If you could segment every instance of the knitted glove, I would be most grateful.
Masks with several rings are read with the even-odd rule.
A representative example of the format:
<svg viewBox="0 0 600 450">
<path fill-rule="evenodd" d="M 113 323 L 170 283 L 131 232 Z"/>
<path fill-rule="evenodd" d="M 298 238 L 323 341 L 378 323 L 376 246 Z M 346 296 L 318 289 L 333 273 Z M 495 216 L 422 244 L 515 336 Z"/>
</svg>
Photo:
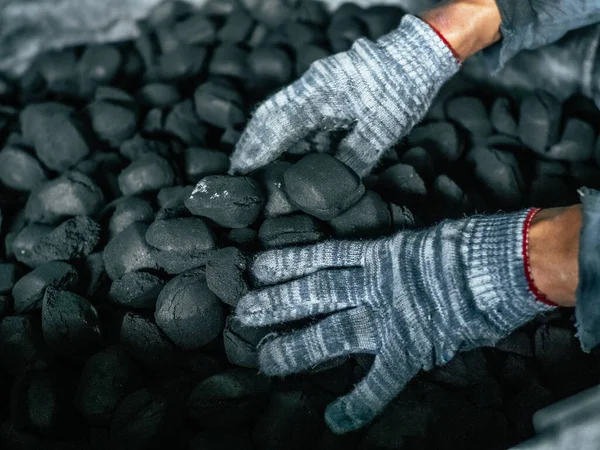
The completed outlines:
<svg viewBox="0 0 600 450">
<path fill-rule="evenodd" d="M 495 343 L 539 313 L 554 307 L 536 300 L 526 269 L 527 230 L 535 209 L 518 213 L 486 217 L 478 216 L 458 221 L 446 221 L 431 229 L 414 232 L 402 232 L 393 236 L 370 241 L 330 241 L 307 247 L 272 250 L 258 256 L 250 270 L 259 282 L 269 284 L 279 283 L 248 294 L 241 299 L 236 311 L 238 317 L 246 326 L 262 326 L 327 314 L 325 318 L 303 329 L 270 337 L 259 345 L 259 367 L 268 375 L 285 375 L 308 370 L 329 359 L 354 353 L 370 353 L 376 355 L 371 371 L 350 393 L 338 399 L 327 407 L 325 418 L 333 432 L 342 433 L 357 429 L 372 420 L 403 388 L 418 371 L 447 363 L 458 352 Z"/>
<path fill-rule="evenodd" d="M 405 15 L 398 29 L 373 42 L 365 39 L 358 39 L 350 50 L 315 62 L 301 78 L 269 99 L 258 108 L 241 137 L 232 156 L 231 173 L 249 172 L 275 159 L 297 142 L 317 131 L 347 129 L 352 130 L 340 144 L 336 156 L 363 176 L 375 165 L 381 155 L 407 133 L 424 115 L 442 84 L 458 70 L 459 64 L 446 44 L 430 26 L 414 16 Z"/>
</svg>

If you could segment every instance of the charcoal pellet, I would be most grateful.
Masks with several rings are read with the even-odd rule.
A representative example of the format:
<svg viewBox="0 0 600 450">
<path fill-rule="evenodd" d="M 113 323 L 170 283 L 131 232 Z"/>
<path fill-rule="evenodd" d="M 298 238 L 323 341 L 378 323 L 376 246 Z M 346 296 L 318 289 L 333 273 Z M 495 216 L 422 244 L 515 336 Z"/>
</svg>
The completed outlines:
<svg viewBox="0 0 600 450">
<path fill-rule="evenodd" d="M 408 136 L 408 145 L 412 147 L 422 147 L 432 154 L 433 157 L 443 163 L 455 161 L 461 156 L 463 149 L 456 129 L 450 122 L 434 122 L 416 127 Z"/>
<path fill-rule="evenodd" d="M 251 52 L 248 58 L 248 67 L 255 79 L 260 81 L 257 83 L 261 86 L 272 87 L 278 87 L 289 83 L 293 74 L 293 65 L 290 56 L 281 48 L 258 47 Z"/>
<path fill-rule="evenodd" d="M 204 47 L 192 45 L 180 45 L 171 51 L 160 56 L 158 62 L 160 77 L 165 80 L 174 81 L 182 81 L 191 79 L 202 74 L 205 69 L 207 61 L 207 52 Z"/>
<path fill-rule="evenodd" d="M 0 182 L 13 189 L 21 191 L 30 191 L 46 180 L 46 173 L 37 159 L 26 150 L 17 146 L 7 146 L 0 151 Z"/>
<path fill-rule="evenodd" d="M 413 167 L 405 164 L 396 164 L 381 173 L 377 186 L 378 192 L 386 196 L 390 200 L 396 203 L 409 205 L 417 204 L 421 202 L 427 194 L 427 189 L 425 183 Z"/>
<path fill-rule="evenodd" d="M 363 197 L 355 204 L 338 216 L 333 219 L 329 222 L 332 228 L 334 235 L 338 238 L 374 237 L 388 233 L 391 229 L 391 218 L 390 213 L 386 204 L 377 193 L 368 190 Z"/>
<path fill-rule="evenodd" d="M 575 336 L 569 329 L 550 325 L 542 325 L 536 329 L 533 341 L 534 343 L 534 354 L 537 361 L 543 367 L 546 372 L 554 375 L 569 372 L 576 363 L 582 358 L 583 354 Z"/>
<path fill-rule="evenodd" d="M 201 382 L 193 389 L 186 406 L 187 416 L 206 428 L 213 428 L 221 426 L 233 426 L 254 421 L 254 416 L 264 405 L 266 398 L 271 386 L 271 382 L 268 378 L 258 374 L 253 370 L 242 368 L 235 368 L 213 376 Z"/>
<path fill-rule="evenodd" d="M 97 351 L 102 341 L 102 332 L 98 313 L 92 304 L 84 298 L 71 292 L 49 288 L 45 292 L 42 307 L 42 329 L 44 338 L 49 347 L 56 353 L 70 358 L 83 359 Z"/>
<path fill-rule="evenodd" d="M 7 236 L 7 245 L 9 245 L 11 249 L 10 253 L 18 261 L 35 264 L 36 260 L 36 252 L 34 251 L 36 243 L 39 241 L 53 230 L 54 227 L 40 224 L 32 223 L 23 228 L 13 236 Z"/>
<path fill-rule="evenodd" d="M 155 154 L 165 158 L 170 154 L 169 145 L 165 142 L 154 139 L 147 138 L 138 133 L 131 138 L 122 143 L 119 150 L 121 154 L 126 158 L 133 161 L 139 159 L 148 154 Z"/>
<path fill-rule="evenodd" d="M 235 79 L 244 79 L 247 75 L 247 66 L 248 52 L 243 48 L 239 46 L 230 44 L 222 44 L 214 50 L 209 67 L 210 74 L 214 76 L 223 76 Z"/>
<path fill-rule="evenodd" d="M 405 12 L 401 8 L 394 5 L 376 5 L 368 8 L 361 14 L 361 18 L 364 22 L 368 31 L 368 37 L 372 40 L 376 40 L 399 26 L 401 19 Z"/>
<path fill-rule="evenodd" d="M 134 309 L 154 309 L 157 299 L 165 284 L 163 280 L 156 276 L 145 272 L 131 272 L 118 279 L 113 281 L 107 296 L 108 300 L 126 307 Z"/>
<path fill-rule="evenodd" d="M 514 396 L 506 402 L 505 408 L 507 412 L 507 416 L 517 431 L 518 435 L 517 439 L 522 440 L 533 433 L 531 418 L 535 412 L 553 403 L 555 399 L 551 392 L 545 387 L 537 383 L 531 383 L 522 389 Z"/>
<path fill-rule="evenodd" d="M 51 223 L 56 223 L 69 217 L 82 215 L 94 217 L 103 206 L 104 198 L 102 191 L 88 176 L 76 171 L 71 171 L 59 177 L 44 183 L 32 191 L 25 207 L 25 217 L 32 222 Z"/>
<path fill-rule="evenodd" d="M 258 23 L 254 28 L 250 36 L 247 41 L 247 45 L 252 48 L 258 47 L 264 43 L 266 38 L 269 33 L 269 29 L 263 24 Z"/>
<path fill-rule="evenodd" d="M 10 314 L 12 311 L 12 298 L 8 295 L 4 295 L 0 294 L 0 321 L 6 316 Z"/>
<path fill-rule="evenodd" d="M 248 290 L 248 286 L 246 282 L 244 274 L 247 267 L 246 257 L 235 247 L 227 247 L 221 249 L 210 256 L 207 263 L 206 270 L 206 281 L 209 289 L 220 299 L 224 302 L 235 307 L 240 299 Z"/>
<path fill-rule="evenodd" d="M 289 214 L 297 211 L 297 207 L 291 203 L 283 186 L 284 181 L 283 176 L 284 172 L 291 166 L 291 163 L 282 161 L 274 161 L 264 167 L 260 174 L 260 180 L 264 187 L 267 193 L 267 199 L 264 211 L 265 217 L 270 218 Z"/>
<path fill-rule="evenodd" d="M 435 204 L 435 210 L 434 215 L 436 218 L 449 217 L 460 218 L 471 211 L 471 203 L 469 197 L 459 185 L 446 174 L 442 174 L 436 177 L 432 185 L 431 195 Z"/>
<path fill-rule="evenodd" d="M 164 220 L 178 218 L 189 217 L 190 213 L 183 202 L 190 196 L 195 186 L 185 186 L 179 193 L 177 197 L 172 199 L 160 209 L 156 215 L 155 220 Z"/>
<path fill-rule="evenodd" d="M 166 284 L 159 296 L 156 304 L 155 319 L 157 324 L 166 335 L 179 347 L 186 350 L 195 350 L 207 344 L 219 335 L 223 331 L 225 320 L 224 308 L 218 298 L 207 286 L 204 268 L 187 271 L 181 274 Z M 180 315 L 179 311 L 187 311 Z"/>
<path fill-rule="evenodd" d="M 177 88 L 171 84 L 157 82 L 146 84 L 140 91 L 140 96 L 144 103 L 150 107 L 165 108 L 173 105 L 177 103 L 181 100 L 180 94 Z"/>
<path fill-rule="evenodd" d="M 193 146 L 203 145 L 206 139 L 207 129 L 206 125 L 200 121 L 194 110 L 194 103 L 190 100 L 186 100 L 175 105 L 171 110 L 166 117 L 164 127 L 164 131 L 172 134 L 188 145 Z"/>
<path fill-rule="evenodd" d="M 545 92 L 538 91 L 525 97 L 521 103 L 520 108 L 518 128 L 518 133 L 520 138 L 523 143 L 542 156 L 548 147 L 554 144 L 558 138 L 558 127 L 562 112 L 560 103 L 551 95 Z"/>
<path fill-rule="evenodd" d="M 137 370 L 133 362 L 119 345 L 113 345 L 95 354 L 88 359 L 82 370 L 75 396 L 74 404 L 77 409 L 86 419 L 90 423 L 101 425 L 109 423 L 113 413 L 119 403 L 129 392 L 136 383 Z"/>
<path fill-rule="evenodd" d="M 400 206 L 390 202 L 389 207 L 391 215 L 393 231 L 399 231 L 404 230 L 416 228 L 417 222 L 410 209 L 404 206 Z"/>
<path fill-rule="evenodd" d="M 146 19 L 149 24 L 153 26 L 169 25 L 179 20 L 188 16 L 193 10 L 192 4 L 179 0 L 174 1 L 160 2 L 153 7 L 149 12 Z"/>
<path fill-rule="evenodd" d="M 176 218 L 164 220 L 158 220 L 151 224 L 146 233 L 146 241 L 152 248 L 152 256 L 159 266 L 169 273 L 176 274 L 205 264 L 210 253 L 216 246 L 215 238 L 212 232 L 201 218 L 193 217 L 186 218 Z"/>
<path fill-rule="evenodd" d="M 175 34 L 181 42 L 191 45 L 211 45 L 216 42 L 217 30 L 216 24 L 202 13 L 194 13 L 184 20 L 178 21 L 174 26 L 174 32 Z"/>
<path fill-rule="evenodd" d="M 81 293 L 88 298 L 93 298 L 102 287 L 106 278 L 106 274 L 103 257 L 101 252 L 96 252 L 87 256 L 83 262 L 81 269 L 82 275 L 82 286 Z"/>
<path fill-rule="evenodd" d="M 79 276 L 77 270 L 70 264 L 60 261 L 53 261 L 40 266 L 25 275 L 16 282 L 12 290 L 12 296 L 14 300 L 14 309 L 15 313 L 20 314 L 41 308 L 43 299 L 46 291 L 49 288 L 63 289 L 67 290 L 76 289 L 79 282 Z"/>
<path fill-rule="evenodd" d="M 184 186 L 177 185 L 173 186 L 167 187 L 161 189 L 158 193 L 156 199 L 159 207 L 162 208 L 166 205 L 170 203 L 174 200 L 178 198 L 181 193 L 185 188 Z"/>
<path fill-rule="evenodd" d="M 209 124 L 223 129 L 242 124 L 246 120 L 246 116 L 244 112 L 242 96 L 235 90 L 225 86 L 212 82 L 207 82 L 199 86 L 194 93 L 195 109 L 199 118 Z"/>
<path fill-rule="evenodd" d="M 172 371 L 178 367 L 181 361 L 181 356 L 176 347 L 152 320 L 144 316 L 128 312 L 123 318 L 120 333 L 120 343 L 130 356 L 146 367 L 151 368 L 159 372 L 168 372 Z"/>
<path fill-rule="evenodd" d="M 134 195 L 151 191 L 156 191 L 162 188 L 170 186 L 175 182 L 175 176 L 173 170 L 167 160 L 155 154 L 149 154 L 141 158 L 134 161 L 118 175 L 118 179 L 119 187 L 123 195 Z"/>
<path fill-rule="evenodd" d="M 496 409 L 501 407 L 503 402 L 502 388 L 497 380 L 491 377 L 487 377 L 475 385 L 467 389 L 466 392 L 467 399 L 476 405 L 485 408 Z"/>
<path fill-rule="evenodd" d="M 111 83 L 116 77 L 123 62 L 123 58 L 120 52 L 115 46 L 107 44 L 91 45 L 86 47 L 78 63 L 77 69 L 79 74 L 81 89 L 83 93 L 91 93 L 97 86 Z"/>
<path fill-rule="evenodd" d="M 533 357 L 533 342 L 527 333 L 522 330 L 518 330 L 497 342 L 494 347 L 505 352 L 518 354 L 527 357 Z"/>
<path fill-rule="evenodd" d="M 328 57 L 330 53 L 327 49 L 322 46 L 315 44 L 308 44 L 299 48 L 296 53 L 295 75 L 298 77 L 302 76 L 309 68 L 312 63 L 318 60 Z"/>
<path fill-rule="evenodd" d="M 248 177 L 238 177 L 223 175 L 214 175 L 203 178 L 197 185 L 191 195 L 184 203 L 192 214 L 209 218 L 221 226 L 229 228 L 243 228 L 255 222 L 263 209 L 264 201 L 264 195 L 256 182 Z"/>
<path fill-rule="evenodd" d="M 5 294 L 11 292 L 14 284 L 23 276 L 23 270 L 18 264 L 6 262 L 7 263 L 0 263 L 0 294 Z"/>
<path fill-rule="evenodd" d="M 72 109 L 62 104 L 56 103 L 41 103 L 27 106 L 21 112 L 20 117 L 21 129 L 25 140 L 32 144 L 39 159 L 46 167 L 59 172 L 63 172 L 88 155 L 89 151 L 88 143 L 81 130 L 81 125 L 75 118 Z"/>
<path fill-rule="evenodd" d="M 272 28 L 276 27 L 284 23 L 290 17 L 293 15 L 295 7 L 298 2 L 285 0 L 269 0 L 265 1 L 261 0 L 242 0 L 241 2 L 256 20 Z"/>
<path fill-rule="evenodd" d="M 243 43 L 248 39 L 255 25 L 255 22 L 251 16 L 243 10 L 240 9 L 228 15 L 226 20 L 222 27 L 219 30 L 217 36 L 220 42 L 239 43 Z"/>
<path fill-rule="evenodd" d="M 398 401 L 390 404 L 368 429 L 361 443 L 368 448 L 400 449 L 406 445 L 405 438 L 416 437 L 425 437 L 429 435 L 434 424 L 434 411 L 431 406 L 418 401 Z"/>
<path fill-rule="evenodd" d="M 120 198 L 110 219 L 108 226 L 111 237 L 120 233 L 132 223 L 137 221 L 149 223 L 154 219 L 154 211 L 151 204 L 147 200 L 134 196 L 129 197 L 124 197 Z"/>
<path fill-rule="evenodd" d="M 249 433 L 234 432 L 228 431 L 222 431 L 204 431 L 198 434 L 190 441 L 189 450 L 254 450 L 252 445 Z"/>
<path fill-rule="evenodd" d="M 210 175 L 224 174 L 228 171 L 230 164 L 228 155 L 223 152 L 200 147 L 188 147 L 184 152 L 184 160 L 186 176 L 187 181 L 194 184 L 198 182 L 203 178 Z"/>
<path fill-rule="evenodd" d="M 488 376 L 488 366 L 484 355 L 481 349 L 478 349 L 467 352 L 463 352 L 458 354 L 448 363 L 435 369 L 429 373 L 433 380 L 450 386 L 461 387 L 469 386 L 477 383 L 484 379 Z"/>
<path fill-rule="evenodd" d="M 134 222 L 112 239 L 105 247 L 103 253 L 106 271 L 109 277 L 113 280 L 120 278 L 127 273 L 138 270 L 151 269 L 157 269 L 158 266 L 151 253 L 151 246 L 146 242 L 145 235 L 149 225 L 141 222 Z"/>
<path fill-rule="evenodd" d="M 201 11 L 208 16 L 214 16 L 218 17 L 227 16 L 241 6 L 239 0 L 208 0 Z"/>
<path fill-rule="evenodd" d="M 6 373 L 14 375 L 31 370 L 41 370 L 47 368 L 50 364 L 52 360 L 52 355 L 44 340 L 41 329 L 41 325 L 39 317 L 28 315 L 20 315 L 18 316 L 8 316 L 3 318 L 0 323 L 0 351 L 2 355 L 0 359 L 0 365 Z"/>
<path fill-rule="evenodd" d="M 322 220 L 327 220 L 331 219 L 350 207 L 360 199 L 365 191 L 364 187 L 358 175 L 347 166 L 331 156 L 323 154 L 309 154 L 284 172 L 284 186 L 290 200 L 301 210 Z"/>
<path fill-rule="evenodd" d="M 156 26 L 153 30 L 155 38 L 159 48 L 162 55 L 170 53 L 176 50 L 180 45 L 180 44 L 172 28 L 171 24 L 164 23 Z"/>
<path fill-rule="evenodd" d="M 489 136 L 493 131 L 486 107 L 480 99 L 475 97 L 458 97 L 450 100 L 446 103 L 446 113 L 448 117 L 453 120 L 473 135 L 476 136 Z"/>
<path fill-rule="evenodd" d="M 93 129 L 100 139 L 107 141 L 112 147 L 117 147 L 135 134 L 137 127 L 137 119 L 135 111 L 122 105 L 106 101 L 95 101 L 88 107 L 88 111 Z"/>
<path fill-rule="evenodd" d="M 136 103 L 133 97 L 127 92 L 121 89 L 111 86 L 99 86 L 96 90 L 94 96 L 94 100 L 99 101 L 103 101 L 116 104 L 117 105 L 126 106 L 130 107 L 134 109 Z"/>
<path fill-rule="evenodd" d="M 258 351 L 257 347 L 259 343 L 272 329 L 268 327 L 245 327 L 239 321 L 230 315 L 226 321 L 225 328 L 223 334 L 224 346 L 228 361 L 237 366 L 255 369 L 259 369 L 258 355 Z"/>
<path fill-rule="evenodd" d="M 421 147 L 413 147 L 402 154 L 399 159 L 398 162 L 414 167 L 419 175 L 426 183 L 430 183 L 436 173 L 434 160 L 432 158 L 430 153 Z"/>
<path fill-rule="evenodd" d="M 292 17 L 299 22 L 307 23 L 322 27 L 327 25 L 330 15 L 324 3 L 316 1 L 305 1 L 297 4 Z"/>
<path fill-rule="evenodd" d="M 44 79 L 49 90 L 58 94 L 77 95 L 77 83 L 74 75 L 76 63 L 76 57 L 75 52 L 71 49 L 65 50 L 52 51 L 42 54 L 37 60 L 40 73 Z"/>
<path fill-rule="evenodd" d="M 321 224 L 313 217 L 303 214 L 293 214 L 286 216 L 282 216 L 265 220 L 259 230 L 259 239 L 260 243 L 263 248 L 274 248 L 295 245 L 315 243 L 323 239 L 324 235 Z"/>
<path fill-rule="evenodd" d="M 232 244 L 244 251 L 251 251 L 255 249 L 257 245 L 258 237 L 258 233 L 254 230 L 250 228 L 236 228 L 238 229 L 233 229 L 228 233 L 227 238 Z"/>
<path fill-rule="evenodd" d="M 366 25 L 360 18 L 353 15 L 348 15 L 344 17 L 333 17 L 327 30 L 327 34 L 331 44 L 332 49 L 335 53 L 347 50 L 347 47 L 338 47 L 338 43 L 343 42 L 353 42 L 362 37 L 367 36 L 368 32 Z"/>
<path fill-rule="evenodd" d="M 492 126 L 497 132 L 511 136 L 518 136 L 518 127 L 511 101 L 505 97 L 499 97 L 494 102 L 490 114 L 490 119 Z"/>
<path fill-rule="evenodd" d="M 591 158 L 594 150 L 596 135 L 595 131 L 590 124 L 582 120 L 576 118 L 572 118 L 566 121 L 564 130 L 559 142 L 551 146 L 546 154 L 546 158 L 557 159 L 564 161 L 577 162 L 585 161 Z"/>
</svg>

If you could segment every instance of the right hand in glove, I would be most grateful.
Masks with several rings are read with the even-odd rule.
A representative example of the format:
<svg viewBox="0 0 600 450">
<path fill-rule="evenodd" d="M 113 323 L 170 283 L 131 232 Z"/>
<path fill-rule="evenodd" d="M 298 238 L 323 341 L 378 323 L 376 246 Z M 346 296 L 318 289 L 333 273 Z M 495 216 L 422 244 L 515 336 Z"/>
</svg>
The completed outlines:
<svg viewBox="0 0 600 450">
<path fill-rule="evenodd" d="M 373 42 L 366 39 L 358 39 L 350 50 L 315 62 L 301 78 L 266 101 L 256 111 L 240 139 L 231 160 L 231 173 L 247 173 L 275 159 L 297 142 L 314 132 L 341 129 L 351 130 L 338 147 L 336 156 L 362 176 L 370 171 L 384 152 L 410 131 L 413 126 L 422 119 L 442 84 L 458 70 L 459 63 L 445 43 L 429 25 L 415 16 L 405 15 L 398 29 Z"/>
</svg>

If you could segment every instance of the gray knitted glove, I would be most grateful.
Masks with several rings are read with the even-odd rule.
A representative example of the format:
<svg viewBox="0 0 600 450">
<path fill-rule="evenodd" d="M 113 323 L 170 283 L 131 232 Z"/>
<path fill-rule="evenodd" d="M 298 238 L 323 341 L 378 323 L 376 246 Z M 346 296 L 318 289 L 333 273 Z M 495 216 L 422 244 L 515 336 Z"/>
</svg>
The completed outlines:
<svg viewBox="0 0 600 450">
<path fill-rule="evenodd" d="M 442 84 L 458 70 L 459 64 L 448 47 L 431 27 L 415 16 L 405 15 L 398 29 L 373 42 L 365 39 L 358 39 L 350 50 L 315 62 L 301 78 L 269 99 L 258 108 L 241 137 L 232 156 L 231 173 L 246 173 L 272 161 L 300 140 L 318 131 L 342 129 L 353 129 L 339 145 L 336 156 L 363 176 L 374 166 L 382 154 L 408 132 L 424 115 Z"/>
<path fill-rule="evenodd" d="M 550 311 L 552 307 L 537 300 L 530 287 L 526 273 L 524 237 L 534 210 L 487 217 L 478 216 L 458 221 L 446 221 L 431 229 L 415 232 L 402 232 L 390 237 L 369 241 L 330 241 L 307 247 L 272 250 L 259 255 L 253 264 L 252 273 L 260 283 L 279 283 L 248 294 L 241 299 L 236 312 L 243 325 L 254 326 L 276 324 L 323 314 L 327 317 L 303 329 L 266 338 L 260 345 L 259 361 L 261 370 L 269 375 L 285 375 L 308 370 L 331 358 L 354 353 L 370 353 L 376 355 L 371 371 L 352 391 L 329 405 L 326 411 L 326 420 L 333 432 L 342 433 L 357 429 L 372 420 L 404 387 L 420 369 L 429 370 L 450 361 L 457 352 L 493 344 L 541 312 Z"/>
</svg>

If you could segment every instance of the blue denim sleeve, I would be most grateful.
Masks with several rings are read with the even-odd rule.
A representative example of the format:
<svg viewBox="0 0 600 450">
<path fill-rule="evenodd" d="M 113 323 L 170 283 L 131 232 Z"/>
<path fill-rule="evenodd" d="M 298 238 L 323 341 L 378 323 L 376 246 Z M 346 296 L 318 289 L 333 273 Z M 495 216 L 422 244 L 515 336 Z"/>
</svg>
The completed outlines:
<svg viewBox="0 0 600 450">
<path fill-rule="evenodd" d="M 534 49 L 558 40 L 568 32 L 600 21 L 600 0 L 496 0 L 502 18 L 501 31 L 503 36 L 502 40 L 484 50 L 483 55 L 490 70 L 496 72 L 501 69 L 508 60 L 522 49 Z"/>
</svg>

